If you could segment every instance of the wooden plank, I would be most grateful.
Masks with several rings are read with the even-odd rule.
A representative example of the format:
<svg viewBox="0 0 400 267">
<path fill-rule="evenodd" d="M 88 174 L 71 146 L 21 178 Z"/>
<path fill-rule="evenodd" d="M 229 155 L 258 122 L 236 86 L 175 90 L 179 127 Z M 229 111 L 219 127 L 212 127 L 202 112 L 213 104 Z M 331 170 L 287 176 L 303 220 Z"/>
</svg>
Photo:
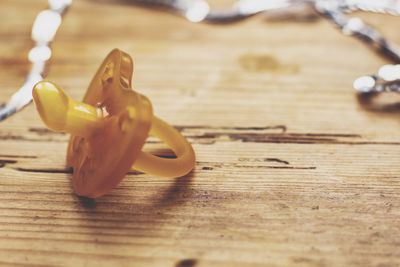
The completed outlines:
<svg viewBox="0 0 400 267">
<path fill-rule="evenodd" d="M 63 86 L 74 97 L 81 98 L 97 67 L 108 52 L 116 46 L 133 55 L 135 62 L 134 87 L 152 100 L 156 114 L 178 127 L 193 144 L 197 154 L 197 168 L 188 176 L 173 180 L 168 180 L 144 174 L 132 173 L 110 194 L 95 201 L 81 200 L 72 193 L 69 180 L 70 174 L 64 165 L 67 135 L 47 131 L 32 105 L 0 125 L 0 265 L 41 266 L 358 266 L 400 266 L 400 183 L 398 110 L 369 111 L 359 103 L 351 87 L 354 78 L 367 73 L 372 73 L 386 61 L 369 50 L 367 46 L 341 34 L 327 21 L 319 20 L 310 22 L 266 21 L 260 16 L 238 24 L 222 26 L 189 23 L 174 14 L 134 6 L 122 1 L 75 1 L 64 22 L 54 44 L 54 57 L 48 78 Z M 46 6 L 46 1 L 1 0 L 0 17 L 4 18 L 0 28 L 0 99 L 5 99 L 20 85 L 29 66 L 26 61 L 26 55 L 32 44 L 29 38 L 30 25 L 37 12 Z M 399 44 L 398 18 L 375 15 L 362 16 Z M 146 149 L 159 153 L 171 153 L 154 139 Z"/>
</svg>

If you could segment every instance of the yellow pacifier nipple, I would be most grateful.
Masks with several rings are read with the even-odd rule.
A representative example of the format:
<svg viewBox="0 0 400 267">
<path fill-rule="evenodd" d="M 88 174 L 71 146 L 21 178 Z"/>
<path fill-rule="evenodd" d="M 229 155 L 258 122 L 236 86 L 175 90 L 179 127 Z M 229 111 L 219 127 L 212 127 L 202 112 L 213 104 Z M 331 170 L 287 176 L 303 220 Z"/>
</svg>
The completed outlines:
<svg viewBox="0 0 400 267">
<path fill-rule="evenodd" d="M 52 130 L 62 132 L 67 132 L 75 135 L 84 136 L 90 136 L 94 128 L 98 127 L 99 123 L 98 123 L 103 117 L 100 109 L 84 103 L 76 101 L 66 95 L 63 89 L 48 81 L 38 82 L 33 91 L 33 97 L 35 101 L 36 107 L 44 123 Z"/>
<path fill-rule="evenodd" d="M 178 131 L 153 115 L 150 101 L 144 96 L 137 93 L 131 89 L 131 81 L 133 70 L 133 61 L 129 55 L 116 49 L 109 54 L 100 67 L 93 79 L 82 102 L 75 101 L 71 98 L 58 86 L 48 81 L 39 82 L 34 88 L 33 97 L 38 111 L 45 124 L 51 129 L 55 131 L 72 133 L 67 152 L 67 165 L 73 167 L 74 171 L 72 181 L 75 192 L 79 195 L 95 198 L 104 195 L 118 184 L 132 167 L 137 170 L 155 175 L 169 177 L 179 177 L 185 175 L 193 169 L 195 162 L 195 155 L 192 147 Z M 161 158 L 145 152 L 141 151 L 146 140 L 149 135 L 156 136 L 167 144 L 176 153 L 176 158 Z"/>
</svg>

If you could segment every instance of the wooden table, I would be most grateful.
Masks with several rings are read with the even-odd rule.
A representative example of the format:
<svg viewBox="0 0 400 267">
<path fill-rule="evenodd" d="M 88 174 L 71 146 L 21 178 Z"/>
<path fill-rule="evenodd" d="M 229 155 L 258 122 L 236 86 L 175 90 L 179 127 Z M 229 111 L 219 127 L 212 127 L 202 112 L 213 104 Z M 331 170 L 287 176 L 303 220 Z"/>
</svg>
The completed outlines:
<svg viewBox="0 0 400 267">
<path fill-rule="evenodd" d="M 375 110 L 360 104 L 352 88 L 352 81 L 358 76 L 374 72 L 386 61 L 357 40 L 343 35 L 327 21 L 267 21 L 261 16 L 236 24 L 221 26 L 189 23 L 174 14 L 131 5 L 126 1 L 77 0 L 66 17 L 54 44 L 54 56 L 48 78 L 61 85 L 75 98 L 82 97 L 95 70 L 109 51 L 117 47 L 131 54 L 135 61 L 134 87 L 152 100 L 156 114 L 178 127 L 192 143 L 197 153 L 197 166 L 190 176 L 169 180 L 144 174 L 129 174 L 119 186 L 106 196 L 93 201 L 79 199 L 71 190 L 69 173 L 64 164 L 68 136 L 47 130 L 32 105 L 0 125 L 0 265 L 25 266 L 285 266 L 400 266 L 400 109 L 394 107 Z M 5 100 L 20 86 L 29 67 L 26 56 L 32 44 L 29 36 L 31 24 L 37 12 L 46 7 L 46 0 L 0 0 L 0 67 L 0 99 Z M 366 19 L 400 44 L 399 18 L 378 15 L 363 15 Z M 145 149 L 170 154 L 161 143 L 154 142 Z M 390 101 L 400 100 L 396 95 Z"/>
</svg>

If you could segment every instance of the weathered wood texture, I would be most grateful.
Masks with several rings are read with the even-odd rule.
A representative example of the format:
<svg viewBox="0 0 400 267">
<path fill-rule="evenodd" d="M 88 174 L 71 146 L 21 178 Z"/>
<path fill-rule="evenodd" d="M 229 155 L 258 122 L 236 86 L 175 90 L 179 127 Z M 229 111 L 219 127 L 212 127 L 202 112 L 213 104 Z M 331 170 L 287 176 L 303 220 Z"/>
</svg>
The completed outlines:
<svg viewBox="0 0 400 267">
<path fill-rule="evenodd" d="M 41 266 L 378 266 L 400 266 L 400 110 L 395 108 L 372 111 L 359 104 L 351 86 L 354 77 L 373 72 L 386 61 L 369 50 L 366 45 L 341 34 L 327 21 L 266 21 L 260 16 L 238 24 L 223 26 L 192 24 L 173 14 L 130 5 L 126 2 L 85 0 L 75 2 L 64 22 L 54 45 L 54 60 L 48 77 L 64 87 L 76 98 L 81 98 L 93 74 L 107 53 L 116 46 L 133 55 L 136 67 L 134 80 L 135 88 L 150 98 L 158 115 L 181 129 L 193 144 L 197 154 L 197 166 L 192 174 L 173 181 L 142 174 L 131 174 L 110 194 L 93 202 L 79 200 L 71 190 L 68 171 L 63 167 L 68 136 L 47 131 L 32 105 L 0 125 L 0 265 Z M 0 0 L 0 99 L 5 100 L 22 82 L 28 67 L 26 55 L 32 45 L 29 35 L 31 23 L 39 10 L 46 7 L 46 0 Z M 366 19 L 400 44 L 399 18 L 364 14 Z M 148 148 L 168 152 L 162 144 L 154 142 Z"/>
</svg>

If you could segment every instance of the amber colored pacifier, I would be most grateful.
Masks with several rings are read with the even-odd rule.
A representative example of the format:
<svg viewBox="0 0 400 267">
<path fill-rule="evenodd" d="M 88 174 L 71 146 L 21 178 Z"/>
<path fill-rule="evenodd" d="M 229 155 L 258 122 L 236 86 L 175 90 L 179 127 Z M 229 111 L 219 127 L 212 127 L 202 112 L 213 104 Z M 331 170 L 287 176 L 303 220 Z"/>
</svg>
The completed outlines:
<svg viewBox="0 0 400 267">
<path fill-rule="evenodd" d="M 51 129 L 55 131 L 71 133 L 67 154 L 67 165 L 73 168 L 73 175 L 72 182 L 75 192 L 79 195 L 95 198 L 104 195 L 118 184 L 132 167 L 136 170 L 160 176 L 171 177 L 179 177 L 185 175 L 193 169 L 195 162 L 195 155 L 192 147 L 178 131 L 153 115 L 152 106 L 148 98 L 130 89 L 133 70 L 133 61 L 129 55 L 119 50 L 115 49 L 107 56 L 94 77 L 84 97 L 83 102 L 79 102 L 72 99 L 58 86 L 48 81 L 42 81 L 35 85 L 33 92 L 33 97 L 38 111 L 45 124 Z M 149 135 L 156 136 L 167 144 L 176 153 L 176 158 L 163 158 L 141 151 Z"/>
</svg>

